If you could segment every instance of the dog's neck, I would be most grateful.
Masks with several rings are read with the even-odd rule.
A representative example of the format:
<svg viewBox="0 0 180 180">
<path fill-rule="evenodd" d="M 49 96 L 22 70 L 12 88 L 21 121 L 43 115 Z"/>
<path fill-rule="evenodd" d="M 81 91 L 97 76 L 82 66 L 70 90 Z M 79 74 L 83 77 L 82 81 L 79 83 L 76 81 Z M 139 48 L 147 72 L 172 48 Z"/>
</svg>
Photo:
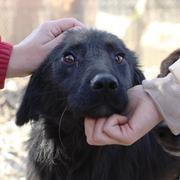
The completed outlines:
<svg viewBox="0 0 180 180">
<path fill-rule="evenodd" d="M 58 117 L 48 117 L 40 119 L 41 123 L 37 126 L 42 126 L 43 132 L 42 132 L 44 137 L 46 138 L 47 144 L 53 144 L 52 149 L 45 153 L 52 153 L 57 152 L 54 154 L 59 154 L 60 158 L 59 156 L 61 162 L 64 161 L 64 163 L 72 164 L 77 158 L 78 156 L 78 160 L 80 163 L 80 158 L 83 162 L 83 160 L 91 150 L 93 146 L 89 146 L 86 142 L 86 139 L 84 131 L 83 118 L 76 118 L 72 119 L 72 113 L 67 111 L 62 117 L 56 116 Z M 56 157 L 52 157 L 56 159 L 53 161 L 59 161 Z M 35 123 L 39 124 L 39 121 Z"/>
</svg>

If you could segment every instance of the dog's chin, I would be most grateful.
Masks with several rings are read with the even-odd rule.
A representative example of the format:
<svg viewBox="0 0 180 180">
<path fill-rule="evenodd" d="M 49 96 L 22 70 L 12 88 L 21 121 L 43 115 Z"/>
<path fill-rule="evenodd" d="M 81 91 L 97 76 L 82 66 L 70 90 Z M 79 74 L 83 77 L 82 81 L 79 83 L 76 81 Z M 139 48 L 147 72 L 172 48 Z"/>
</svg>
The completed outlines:
<svg viewBox="0 0 180 180">
<path fill-rule="evenodd" d="M 104 117 L 108 117 L 114 114 L 119 113 L 120 113 L 119 111 L 111 107 L 110 107 L 104 105 L 94 108 L 91 109 L 85 112 L 84 116 L 87 117 L 89 117 L 95 119 Z"/>
</svg>

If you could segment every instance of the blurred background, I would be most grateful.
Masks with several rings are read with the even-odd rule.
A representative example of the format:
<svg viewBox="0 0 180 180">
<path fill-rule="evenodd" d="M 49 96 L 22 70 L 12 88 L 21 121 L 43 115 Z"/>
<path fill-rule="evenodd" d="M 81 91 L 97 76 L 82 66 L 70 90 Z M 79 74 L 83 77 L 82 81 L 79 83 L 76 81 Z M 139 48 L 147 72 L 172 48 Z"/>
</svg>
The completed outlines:
<svg viewBox="0 0 180 180">
<path fill-rule="evenodd" d="M 55 19 L 66 17 L 75 17 L 89 27 L 105 30 L 113 33 L 123 39 L 129 48 L 135 51 L 138 57 L 143 70 L 148 79 L 155 77 L 159 72 L 159 66 L 161 61 L 170 53 L 174 50 L 180 47 L 180 10 L 180 0 L 93 0 L 39 0 L 35 1 L 15 0 L 0 0 L 0 34 L 4 41 L 16 44 L 22 40 L 29 34 L 39 25 L 45 21 Z M 21 128 L 15 126 L 15 113 L 27 82 L 28 78 L 22 79 L 10 79 L 6 81 L 6 86 L 0 93 L 0 179 L 7 180 L 25 180 L 25 171 L 26 155 L 24 142 L 28 139 L 29 125 L 27 125 Z"/>
</svg>

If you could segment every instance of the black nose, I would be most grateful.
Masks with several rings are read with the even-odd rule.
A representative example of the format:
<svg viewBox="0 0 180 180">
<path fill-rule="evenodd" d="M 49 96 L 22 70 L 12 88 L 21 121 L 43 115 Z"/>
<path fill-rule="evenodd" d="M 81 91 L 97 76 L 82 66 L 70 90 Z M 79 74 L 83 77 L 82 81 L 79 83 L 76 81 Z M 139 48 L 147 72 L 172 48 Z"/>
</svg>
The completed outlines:
<svg viewBox="0 0 180 180">
<path fill-rule="evenodd" d="M 116 90 L 118 87 L 118 80 L 114 76 L 110 74 L 102 73 L 103 74 L 98 74 L 95 76 L 94 77 L 91 81 L 91 88 L 94 90 L 102 91 L 107 90 Z"/>
</svg>

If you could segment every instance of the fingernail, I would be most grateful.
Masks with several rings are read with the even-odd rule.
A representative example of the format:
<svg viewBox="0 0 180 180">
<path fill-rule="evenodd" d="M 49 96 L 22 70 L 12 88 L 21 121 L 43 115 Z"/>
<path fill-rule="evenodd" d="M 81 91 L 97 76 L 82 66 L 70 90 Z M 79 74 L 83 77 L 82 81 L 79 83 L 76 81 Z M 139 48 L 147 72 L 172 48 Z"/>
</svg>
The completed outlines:
<svg viewBox="0 0 180 180">
<path fill-rule="evenodd" d="M 74 31 L 76 31 L 81 30 L 86 28 L 80 26 L 76 26 L 71 29 Z"/>
</svg>

